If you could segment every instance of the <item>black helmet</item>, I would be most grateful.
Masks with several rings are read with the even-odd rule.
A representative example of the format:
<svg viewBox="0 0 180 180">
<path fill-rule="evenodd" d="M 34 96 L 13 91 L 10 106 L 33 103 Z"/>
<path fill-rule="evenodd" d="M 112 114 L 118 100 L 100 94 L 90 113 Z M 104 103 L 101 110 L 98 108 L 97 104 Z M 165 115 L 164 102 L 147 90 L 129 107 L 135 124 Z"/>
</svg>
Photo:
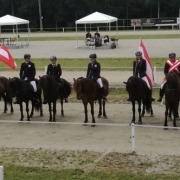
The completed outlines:
<svg viewBox="0 0 180 180">
<path fill-rule="evenodd" d="M 25 54 L 24 57 L 24 59 L 31 58 L 31 55 L 29 54 Z"/>
<path fill-rule="evenodd" d="M 50 58 L 51 62 L 53 60 L 57 60 L 56 56 L 51 56 Z"/>
<path fill-rule="evenodd" d="M 142 52 L 140 51 L 138 51 L 134 54 L 137 56 L 142 56 Z"/>
<path fill-rule="evenodd" d="M 175 58 L 176 56 L 176 54 L 174 53 L 169 53 L 169 58 Z"/>
<path fill-rule="evenodd" d="M 97 58 L 97 56 L 94 52 L 94 54 L 90 54 L 89 57 L 89 58 L 93 58 L 93 59 Z"/>
</svg>

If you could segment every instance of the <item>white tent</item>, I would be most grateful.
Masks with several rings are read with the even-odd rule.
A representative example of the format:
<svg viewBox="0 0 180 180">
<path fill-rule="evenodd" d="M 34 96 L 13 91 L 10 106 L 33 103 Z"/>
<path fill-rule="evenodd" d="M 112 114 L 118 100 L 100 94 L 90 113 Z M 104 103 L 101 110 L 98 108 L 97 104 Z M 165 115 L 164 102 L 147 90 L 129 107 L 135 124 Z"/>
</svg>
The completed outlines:
<svg viewBox="0 0 180 180">
<path fill-rule="evenodd" d="M 116 17 L 110 16 L 99 12 L 95 12 L 85 17 L 80 19 L 75 22 L 76 26 L 76 37 L 78 36 L 77 31 L 77 24 L 85 24 L 86 27 L 86 24 L 104 23 L 108 23 L 109 25 L 109 32 L 111 29 L 110 23 L 115 22 L 116 22 L 116 30 L 119 30 L 117 29 L 118 27 L 118 19 Z M 78 37 L 77 39 L 77 48 L 78 46 Z"/>
<path fill-rule="evenodd" d="M 6 15 L 0 18 L 0 38 L 1 36 L 1 26 L 6 25 L 15 25 L 16 27 L 16 33 L 18 38 L 18 25 L 25 24 L 26 24 L 28 25 L 27 29 L 28 27 L 28 44 L 29 42 L 29 22 L 30 21 L 19 18 L 9 15 Z"/>
</svg>

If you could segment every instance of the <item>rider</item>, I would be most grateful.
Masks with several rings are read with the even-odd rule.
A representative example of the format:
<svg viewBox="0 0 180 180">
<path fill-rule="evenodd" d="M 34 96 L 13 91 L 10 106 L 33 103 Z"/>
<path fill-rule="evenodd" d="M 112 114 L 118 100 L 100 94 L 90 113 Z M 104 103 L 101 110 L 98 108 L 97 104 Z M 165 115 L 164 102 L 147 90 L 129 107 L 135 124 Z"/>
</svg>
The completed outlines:
<svg viewBox="0 0 180 180">
<path fill-rule="evenodd" d="M 161 86 L 159 94 L 160 98 L 159 96 L 159 99 L 156 101 L 161 102 L 165 91 L 166 79 L 167 74 L 170 72 L 174 72 L 178 74 L 180 77 L 180 64 L 179 60 L 176 60 L 176 54 L 174 53 L 169 53 L 169 58 L 166 62 L 164 66 L 164 70 L 165 78 L 164 78 L 162 83 Z"/>
<path fill-rule="evenodd" d="M 37 95 L 36 96 L 37 88 L 37 87 L 35 79 L 36 71 L 35 64 L 31 62 L 30 57 L 31 59 L 31 55 L 30 54 L 26 54 L 24 55 L 25 63 L 24 61 L 21 65 L 19 76 L 20 74 L 20 79 L 25 80 L 25 81 L 30 83 L 32 85 L 35 98 Z M 17 97 L 16 102 L 15 100 L 14 104 L 19 104 L 18 97 Z M 36 98 L 34 99 L 36 103 L 39 103 L 39 99 Z M 18 93 L 17 94 L 18 96 Z"/>
<path fill-rule="evenodd" d="M 51 62 L 52 63 L 48 65 L 46 74 L 49 75 L 53 76 L 55 80 L 59 83 L 62 88 L 63 92 L 63 96 L 66 98 L 64 98 L 66 103 L 67 101 L 68 103 L 68 99 L 64 86 L 64 82 L 60 77 L 62 74 L 62 70 L 60 64 L 58 64 L 56 63 L 57 59 L 56 56 L 51 56 L 50 58 Z M 45 99 L 44 98 L 43 104 L 47 104 L 47 100 Z"/>
<path fill-rule="evenodd" d="M 94 52 L 94 54 L 90 54 L 89 57 L 91 61 L 88 65 L 88 67 L 86 77 L 91 79 L 97 82 L 100 86 L 102 97 L 102 98 L 105 102 L 107 99 L 106 94 L 105 96 L 105 91 L 103 86 L 101 77 L 100 75 L 101 67 L 100 62 L 99 64 L 96 60 L 97 56 Z"/>
<path fill-rule="evenodd" d="M 152 91 L 149 83 L 146 76 L 146 60 L 142 58 L 142 52 L 140 51 L 138 51 L 136 53 L 135 52 L 136 58 L 133 63 L 133 76 L 135 76 L 140 77 L 145 83 L 146 81 L 147 87 L 148 87 L 151 99 L 151 101 L 153 101 L 156 99 L 152 98 Z M 131 100 L 130 96 L 127 100 L 127 101 L 131 101 Z"/>
</svg>

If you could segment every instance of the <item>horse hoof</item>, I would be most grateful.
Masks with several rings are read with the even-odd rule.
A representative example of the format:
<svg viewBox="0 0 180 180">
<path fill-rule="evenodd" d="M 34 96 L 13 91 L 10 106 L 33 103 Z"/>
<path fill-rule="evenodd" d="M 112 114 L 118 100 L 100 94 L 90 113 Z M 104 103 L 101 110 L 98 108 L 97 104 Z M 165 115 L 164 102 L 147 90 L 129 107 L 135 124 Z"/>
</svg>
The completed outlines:
<svg viewBox="0 0 180 180">
<path fill-rule="evenodd" d="M 101 115 L 98 115 L 97 118 L 101 118 Z"/>
<path fill-rule="evenodd" d="M 81 125 L 83 126 L 87 126 L 87 124 L 85 123 L 83 124 Z"/>
<path fill-rule="evenodd" d="M 41 113 L 40 115 L 42 118 L 43 114 L 43 113 Z"/>
<path fill-rule="evenodd" d="M 27 121 L 30 121 L 30 119 L 27 119 Z"/>
<path fill-rule="evenodd" d="M 61 117 L 64 117 L 64 114 L 61 114 Z"/>
<path fill-rule="evenodd" d="M 104 117 L 103 115 L 104 119 L 105 119 L 109 118 L 105 115 Z"/>
<path fill-rule="evenodd" d="M 138 125 L 139 123 L 141 126 L 142 122 L 143 121 L 138 121 Z"/>
</svg>

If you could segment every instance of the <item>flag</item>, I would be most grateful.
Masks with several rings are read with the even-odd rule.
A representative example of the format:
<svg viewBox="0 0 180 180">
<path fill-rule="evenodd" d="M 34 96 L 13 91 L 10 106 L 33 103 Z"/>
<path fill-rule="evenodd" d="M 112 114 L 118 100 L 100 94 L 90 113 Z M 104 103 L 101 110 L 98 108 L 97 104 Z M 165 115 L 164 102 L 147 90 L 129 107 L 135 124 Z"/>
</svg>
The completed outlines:
<svg viewBox="0 0 180 180">
<path fill-rule="evenodd" d="M 0 61 L 6 64 L 12 68 L 13 69 L 15 69 L 17 66 L 9 51 L 3 43 L 0 48 Z"/>
<path fill-rule="evenodd" d="M 154 80 L 154 76 L 151 62 L 149 56 L 145 47 L 142 41 L 142 39 L 140 39 L 139 51 L 143 52 L 142 53 L 142 58 L 146 60 L 146 77 L 149 83 L 151 89 L 151 91 L 153 86 Z"/>
</svg>

